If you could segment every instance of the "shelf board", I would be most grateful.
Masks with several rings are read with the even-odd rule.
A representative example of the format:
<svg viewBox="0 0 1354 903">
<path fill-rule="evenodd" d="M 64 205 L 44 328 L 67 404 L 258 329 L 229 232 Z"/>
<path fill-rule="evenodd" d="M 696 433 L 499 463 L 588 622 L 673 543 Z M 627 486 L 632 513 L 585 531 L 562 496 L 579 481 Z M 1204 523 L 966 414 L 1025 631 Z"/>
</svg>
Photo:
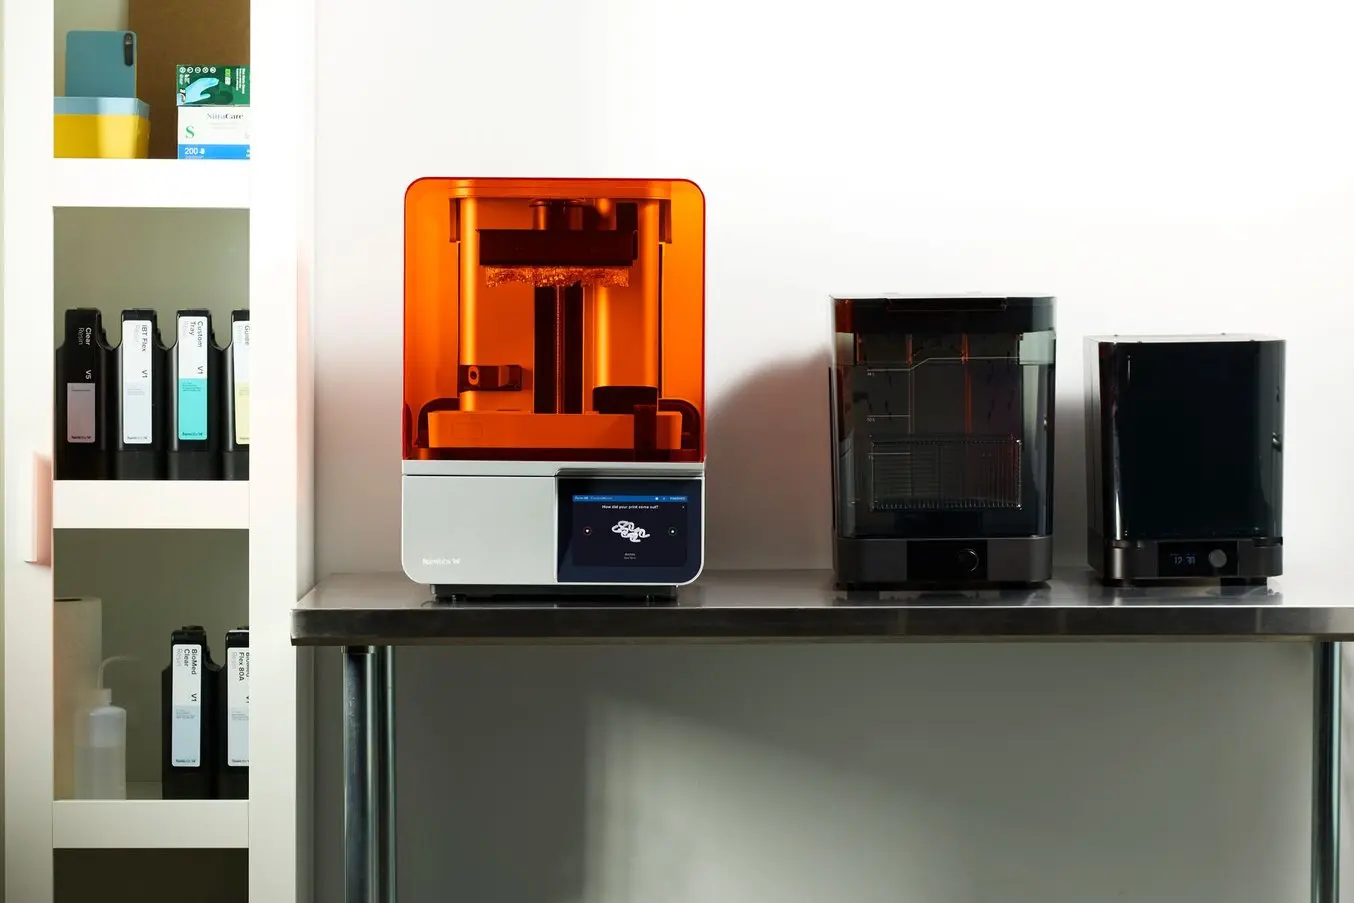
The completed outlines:
<svg viewBox="0 0 1354 903">
<path fill-rule="evenodd" d="M 133 784 L 128 787 L 128 797 L 143 797 L 124 800 L 61 800 L 53 803 L 53 847 L 59 849 L 223 849 L 248 847 L 248 800 L 161 800 L 158 784 Z"/>
<path fill-rule="evenodd" d="M 249 529 L 249 483 L 241 481 L 105 481 L 56 481 L 53 485 L 52 526 L 60 529 Z"/>
<path fill-rule="evenodd" d="M 61 159 L 53 159 L 52 207 L 67 207 L 248 209 L 250 205 L 249 161 L 193 160 Z"/>
</svg>

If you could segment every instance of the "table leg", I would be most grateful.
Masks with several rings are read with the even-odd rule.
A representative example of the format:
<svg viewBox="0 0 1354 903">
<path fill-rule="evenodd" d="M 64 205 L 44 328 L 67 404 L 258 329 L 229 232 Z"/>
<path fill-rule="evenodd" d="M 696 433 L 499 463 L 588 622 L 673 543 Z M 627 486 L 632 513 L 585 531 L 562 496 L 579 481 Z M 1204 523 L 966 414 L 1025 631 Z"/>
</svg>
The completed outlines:
<svg viewBox="0 0 1354 903">
<path fill-rule="evenodd" d="M 372 658 L 373 685 L 373 739 L 374 801 L 376 856 L 376 903 L 395 903 L 397 867 L 395 810 L 395 706 L 394 647 L 375 647 Z"/>
<path fill-rule="evenodd" d="M 344 646 L 344 756 L 345 768 L 344 827 L 345 903 L 395 903 L 395 868 L 393 718 L 393 654 L 388 647 Z"/>
<path fill-rule="evenodd" d="M 1339 886 L 1341 799 L 1341 643 L 1317 642 L 1314 647 L 1312 836 L 1311 841 L 1311 903 L 1339 903 Z"/>
<path fill-rule="evenodd" d="M 344 719 L 344 831 L 345 903 L 374 903 L 372 817 L 371 783 L 367 780 L 370 769 L 368 738 L 371 731 L 371 676 L 370 671 L 371 647 L 343 647 Z"/>
</svg>

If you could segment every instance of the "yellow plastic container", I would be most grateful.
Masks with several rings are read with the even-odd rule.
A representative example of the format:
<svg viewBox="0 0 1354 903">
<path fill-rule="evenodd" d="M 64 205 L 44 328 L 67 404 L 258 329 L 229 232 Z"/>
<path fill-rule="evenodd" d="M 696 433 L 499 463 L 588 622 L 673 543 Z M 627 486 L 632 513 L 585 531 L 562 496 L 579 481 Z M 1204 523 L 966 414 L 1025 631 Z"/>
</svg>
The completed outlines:
<svg viewBox="0 0 1354 903">
<path fill-rule="evenodd" d="M 150 131 L 149 104 L 134 98 L 108 97 L 56 97 L 54 113 L 54 156 L 60 158 L 109 158 L 128 159 L 148 157 Z"/>
</svg>

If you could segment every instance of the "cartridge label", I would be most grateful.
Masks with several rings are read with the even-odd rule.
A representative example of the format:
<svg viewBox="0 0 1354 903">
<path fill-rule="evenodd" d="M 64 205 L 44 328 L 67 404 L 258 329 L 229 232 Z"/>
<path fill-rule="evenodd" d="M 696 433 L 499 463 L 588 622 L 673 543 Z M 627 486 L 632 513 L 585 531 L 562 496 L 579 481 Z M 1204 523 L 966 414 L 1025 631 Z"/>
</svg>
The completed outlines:
<svg viewBox="0 0 1354 903">
<path fill-rule="evenodd" d="M 151 444 L 153 429 L 153 390 L 152 325 L 149 320 L 123 320 L 121 349 L 122 369 L 121 427 L 123 444 Z"/>
<path fill-rule="evenodd" d="M 208 356 L 209 352 L 208 319 L 203 316 L 183 316 L 178 318 L 178 370 L 177 374 L 178 416 L 177 431 L 179 440 L 204 440 L 208 438 Z"/>
<path fill-rule="evenodd" d="M 249 766 L 249 730 L 250 656 L 248 647 L 234 647 L 227 650 L 228 679 L 227 684 L 227 765 L 232 766 Z"/>
<path fill-rule="evenodd" d="M 232 328 L 232 346 L 234 417 L 233 427 L 236 445 L 246 446 L 250 444 L 250 321 L 234 321 Z"/>
<path fill-rule="evenodd" d="M 95 383 L 68 383 L 66 387 L 66 440 L 70 443 L 94 443 L 96 436 L 97 387 Z"/>
<path fill-rule="evenodd" d="M 172 649 L 171 692 L 171 765 L 175 767 L 199 767 L 202 763 L 202 682 L 203 646 L 196 644 L 174 644 Z"/>
</svg>

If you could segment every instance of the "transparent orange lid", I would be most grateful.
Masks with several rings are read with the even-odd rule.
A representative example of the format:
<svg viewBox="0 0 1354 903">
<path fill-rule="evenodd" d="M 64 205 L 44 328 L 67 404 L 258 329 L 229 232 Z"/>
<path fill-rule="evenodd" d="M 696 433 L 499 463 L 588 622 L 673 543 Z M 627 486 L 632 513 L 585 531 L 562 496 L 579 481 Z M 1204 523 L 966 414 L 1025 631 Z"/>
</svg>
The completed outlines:
<svg viewBox="0 0 1354 903">
<path fill-rule="evenodd" d="M 704 452 L 704 198 L 695 183 L 679 180 L 424 178 L 410 185 L 405 201 L 404 402 L 404 459 L 612 461 L 703 461 Z"/>
</svg>

